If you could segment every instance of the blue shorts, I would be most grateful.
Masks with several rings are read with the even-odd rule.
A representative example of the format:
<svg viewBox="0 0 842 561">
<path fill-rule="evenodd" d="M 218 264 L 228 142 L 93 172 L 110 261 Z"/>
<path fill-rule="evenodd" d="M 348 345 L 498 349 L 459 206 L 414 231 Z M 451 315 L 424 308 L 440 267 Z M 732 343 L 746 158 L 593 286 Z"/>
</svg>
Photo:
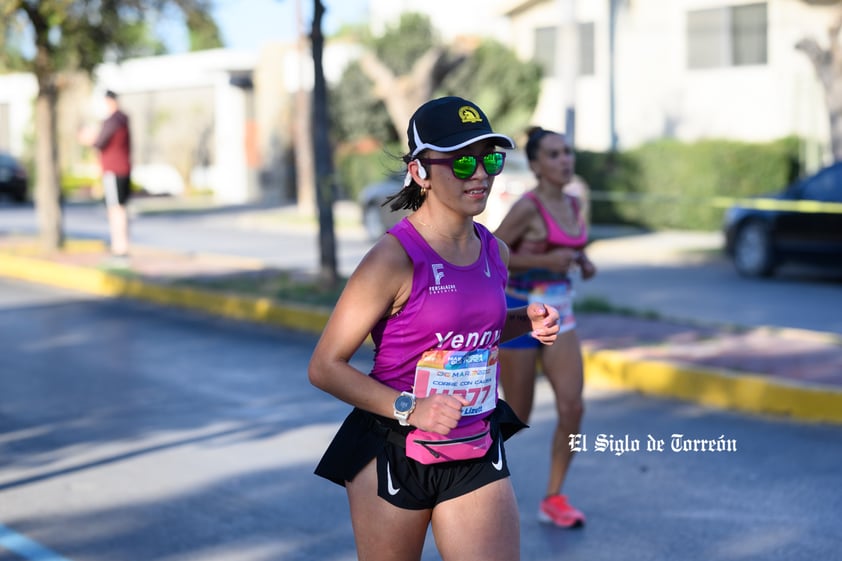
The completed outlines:
<svg viewBox="0 0 842 561">
<path fill-rule="evenodd" d="M 505 349 L 530 349 L 539 347 L 543 344 L 539 340 L 535 339 L 529 332 L 516 338 L 500 344 L 499 347 Z M 517 297 L 507 293 L 506 296 L 507 308 L 515 308 L 525 306 L 528 304 L 528 299 Z"/>
</svg>

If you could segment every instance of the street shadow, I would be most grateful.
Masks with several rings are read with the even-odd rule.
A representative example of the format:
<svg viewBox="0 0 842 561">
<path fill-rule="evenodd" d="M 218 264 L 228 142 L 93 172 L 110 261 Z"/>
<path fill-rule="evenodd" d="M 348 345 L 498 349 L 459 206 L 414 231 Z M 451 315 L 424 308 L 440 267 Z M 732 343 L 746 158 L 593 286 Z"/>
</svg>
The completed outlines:
<svg viewBox="0 0 842 561">
<path fill-rule="evenodd" d="M 169 309 L 135 301 L 90 299 L 82 301 L 6 308 L 0 311 L 0 334 L 13 352 L 0 352 L 0 387 L 4 388 L 0 408 L 0 433 L 7 435 L 0 443 L 0 465 L 3 469 L 36 468 L 39 472 L 4 480 L 0 488 L 7 488 L 134 457 L 223 436 L 228 440 L 266 439 L 301 426 L 314 411 L 338 422 L 344 409 L 337 401 L 318 401 L 322 394 L 306 381 L 306 367 L 316 336 L 189 312 Z M 117 455 L 67 465 L 66 453 L 73 455 L 107 442 L 142 442 L 149 434 L 175 434 L 165 442 L 139 446 Z M 354 364 L 367 364 L 370 349 L 362 348 Z M 209 430 L 220 423 L 231 424 L 230 428 Z M 209 431 L 197 436 L 194 431 Z"/>
<path fill-rule="evenodd" d="M 255 559 L 297 561 L 352 559 L 356 554 L 344 490 L 314 476 L 308 464 L 258 469 L 227 477 L 223 475 L 191 485 L 172 486 L 165 479 L 138 481 L 138 488 L 149 490 L 160 487 L 153 493 L 128 492 L 132 499 L 119 506 L 95 506 L 69 514 L 32 517 L 22 516 L 4 520 L 4 524 L 13 528 L 75 528 L 74 532 L 54 532 L 40 540 L 69 559 L 154 559 L 160 561 L 183 559 Z M 108 528 L 107 539 L 96 529 Z"/>
<path fill-rule="evenodd" d="M 0 356 L 0 496 L 26 496 L 33 488 L 59 480 L 97 490 L 140 468 L 132 484 L 119 490 L 124 506 L 78 508 L 73 515 L 4 516 L 3 524 L 40 538 L 37 528 L 79 528 L 78 532 L 54 532 L 40 540 L 69 558 L 142 559 L 211 558 L 204 552 L 256 548 L 255 559 L 348 559 L 355 554 L 349 521 L 337 512 L 347 508 L 343 490 L 311 474 L 328 438 L 350 408 L 314 388 L 306 381 L 306 366 L 316 336 L 126 301 L 92 299 L 15 307 L 7 302 L 0 313 L 0 336 L 6 349 Z M 174 456 L 204 458 L 190 475 L 183 464 L 169 464 Z M 352 363 L 365 370 L 371 359 L 370 350 L 364 347 Z M 108 540 L 94 529 L 108 527 Z M 325 526 L 324 520 L 333 517 L 339 522 Z M 170 478 L 184 480 L 174 489 Z"/>
<path fill-rule="evenodd" d="M 807 265 L 788 264 L 782 266 L 776 271 L 775 276 L 770 279 L 761 279 L 759 280 L 779 281 L 783 282 L 790 281 L 812 283 L 836 285 L 842 284 L 842 265 L 811 266 Z"/>
</svg>

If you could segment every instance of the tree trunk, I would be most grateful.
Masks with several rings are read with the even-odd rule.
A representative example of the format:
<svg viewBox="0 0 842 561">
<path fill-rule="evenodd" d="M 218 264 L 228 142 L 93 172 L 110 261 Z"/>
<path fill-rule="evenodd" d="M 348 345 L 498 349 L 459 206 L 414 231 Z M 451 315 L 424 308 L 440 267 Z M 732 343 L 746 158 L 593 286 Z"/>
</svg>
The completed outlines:
<svg viewBox="0 0 842 561">
<path fill-rule="evenodd" d="M 295 102 L 294 133 L 294 150 L 296 177 L 296 202 L 299 213 L 304 216 L 313 216 L 315 212 L 315 203 L 316 199 L 315 190 L 313 147 L 313 139 L 311 133 L 311 127 L 312 101 L 311 96 L 302 85 L 296 93 Z"/>
<path fill-rule="evenodd" d="M 312 120 L 313 152 L 315 163 L 316 192 L 319 223 L 319 243 L 321 256 L 320 267 L 320 277 L 325 286 L 335 286 L 338 282 L 335 235 L 334 230 L 333 204 L 335 197 L 334 174 L 331 149 L 328 136 L 327 90 L 322 61 L 324 39 L 321 30 L 321 21 L 325 8 L 320 0 L 314 0 L 314 12 L 311 35 L 314 73 Z"/>
<path fill-rule="evenodd" d="M 830 133 L 830 146 L 834 161 L 842 161 L 842 47 L 839 43 L 840 30 L 842 30 L 842 13 L 828 30 L 829 49 L 822 49 L 814 38 L 806 38 L 801 40 L 795 45 L 796 49 L 804 52 L 811 62 L 818 78 L 823 87 L 828 114 Z"/>
<path fill-rule="evenodd" d="M 46 77 L 38 76 L 39 90 L 35 108 L 36 126 L 36 177 L 35 200 L 39 229 L 41 248 L 47 252 L 53 252 L 61 249 L 64 241 L 59 172 L 58 171 L 58 146 L 56 132 L 57 117 L 56 112 L 57 90 L 51 76 Z"/>
</svg>

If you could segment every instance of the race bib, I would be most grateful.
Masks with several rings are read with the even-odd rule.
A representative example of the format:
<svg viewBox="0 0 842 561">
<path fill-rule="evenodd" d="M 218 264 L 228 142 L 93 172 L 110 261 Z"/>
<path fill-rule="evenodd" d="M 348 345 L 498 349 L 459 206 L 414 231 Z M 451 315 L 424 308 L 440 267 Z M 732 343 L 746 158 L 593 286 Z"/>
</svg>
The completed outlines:
<svg viewBox="0 0 842 561">
<path fill-rule="evenodd" d="M 551 306 L 557 309 L 559 313 L 559 319 L 560 333 L 575 328 L 575 318 L 573 312 L 573 299 L 574 293 L 571 282 L 563 282 L 544 283 L 536 286 L 530 291 L 528 298 L 529 303 L 537 302 Z"/>
<path fill-rule="evenodd" d="M 493 410 L 497 402 L 497 347 L 490 349 L 481 349 L 470 351 L 444 350 L 430 350 L 425 352 L 417 363 L 414 386 L 414 394 L 418 397 L 426 397 L 436 394 L 449 394 L 459 396 L 468 401 L 468 405 L 462 407 L 462 416 L 482 414 Z"/>
</svg>

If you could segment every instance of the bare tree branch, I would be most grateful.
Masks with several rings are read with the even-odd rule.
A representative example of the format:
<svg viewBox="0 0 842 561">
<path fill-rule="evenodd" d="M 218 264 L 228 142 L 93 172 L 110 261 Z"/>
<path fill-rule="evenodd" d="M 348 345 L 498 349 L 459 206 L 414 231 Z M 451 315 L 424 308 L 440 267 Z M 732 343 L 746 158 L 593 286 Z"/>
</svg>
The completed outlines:
<svg viewBox="0 0 842 561">
<path fill-rule="evenodd" d="M 373 94 L 383 102 L 393 124 L 398 132 L 409 121 L 415 108 L 429 100 L 438 84 L 435 76 L 442 76 L 441 67 L 446 50 L 442 47 L 433 47 L 417 59 L 408 74 L 397 76 L 371 52 L 364 53 L 359 62 L 363 73 L 374 83 Z"/>
<path fill-rule="evenodd" d="M 842 160 L 842 44 L 840 44 L 840 33 L 842 29 L 842 12 L 840 12 L 828 30 L 828 48 L 823 48 L 813 37 L 803 38 L 796 43 L 795 49 L 803 52 L 810 61 L 823 88 L 828 112 L 828 120 L 830 127 L 830 138 L 831 150 L 836 161 Z"/>
<path fill-rule="evenodd" d="M 833 61 L 832 54 L 829 50 L 822 49 L 814 38 L 805 38 L 796 43 L 795 48 L 805 53 L 805 54 L 812 64 L 817 75 L 825 88 L 829 88 L 832 83 L 832 75 L 831 71 Z"/>
</svg>

